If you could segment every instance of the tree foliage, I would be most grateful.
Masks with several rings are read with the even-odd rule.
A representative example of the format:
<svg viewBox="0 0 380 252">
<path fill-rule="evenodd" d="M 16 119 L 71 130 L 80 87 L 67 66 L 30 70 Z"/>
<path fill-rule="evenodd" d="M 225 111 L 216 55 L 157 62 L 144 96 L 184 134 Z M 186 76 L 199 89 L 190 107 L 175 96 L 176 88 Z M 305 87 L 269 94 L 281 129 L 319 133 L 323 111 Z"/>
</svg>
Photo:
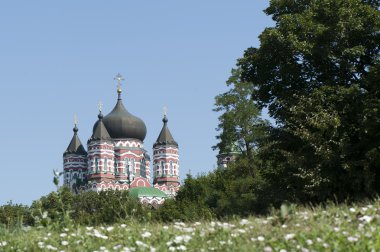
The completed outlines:
<svg viewBox="0 0 380 252">
<path fill-rule="evenodd" d="M 277 122 L 277 128 L 272 130 L 269 143 L 260 150 L 260 157 L 263 161 L 265 169 L 274 171 L 269 175 L 274 181 L 277 174 L 283 176 L 278 187 L 287 190 L 289 198 L 305 200 L 323 200 L 334 197 L 341 199 L 373 195 L 380 190 L 379 178 L 380 138 L 375 128 L 380 128 L 379 75 L 380 18 L 379 1 L 341 0 L 273 0 L 265 11 L 276 23 L 275 27 L 265 29 L 260 36 L 260 48 L 249 48 L 244 52 L 244 57 L 238 60 L 242 80 L 251 84 L 252 96 L 260 108 L 268 107 L 269 113 Z"/>
<path fill-rule="evenodd" d="M 216 138 L 220 141 L 213 149 L 219 149 L 219 153 L 227 153 L 231 150 L 231 145 L 238 143 L 240 150 L 248 159 L 252 160 L 255 150 L 265 134 L 265 131 L 268 125 L 267 121 L 261 118 L 261 112 L 257 107 L 251 98 L 253 90 L 253 86 L 248 83 L 241 81 L 240 77 L 241 69 L 232 69 L 231 76 L 227 82 L 227 86 L 229 86 L 230 90 L 222 94 L 215 97 L 215 107 L 214 111 L 223 113 L 219 117 L 219 124 L 217 130 L 222 132 Z"/>
</svg>

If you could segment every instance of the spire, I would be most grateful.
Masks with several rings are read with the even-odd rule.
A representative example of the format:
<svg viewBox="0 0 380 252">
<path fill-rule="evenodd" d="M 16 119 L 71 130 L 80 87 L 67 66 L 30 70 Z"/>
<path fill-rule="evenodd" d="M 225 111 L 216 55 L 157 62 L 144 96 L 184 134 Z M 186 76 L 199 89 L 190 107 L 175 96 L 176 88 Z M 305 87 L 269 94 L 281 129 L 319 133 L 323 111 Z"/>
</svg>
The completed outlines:
<svg viewBox="0 0 380 252">
<path fill-rule="evenodd" d="M 164 145 L 173 145 L 177 147 L 178 147 L 178 144 L 174 139 L 167 125 L 168 121 L 167 114 L 167 109 L 168 108 L 164 107 L 164 115 L 163 120 L 162 120 L 164 124 L 162 129 L 156 141 L 153 146 Z"/>
<path fill-rule="evenodd" d="M 103 118 L 102 109 L 103 104 L 100 101 L 98 105 L 99 106 L 99 110 L 98 119 L 99 119 L 94 128 L 93 133 L 89 141 L 98 140 L 110 140 L 111 138 L 103 122 Z"/>
<path fill-rule="evenodd" d="M 77 123 L 78 125 L 78 121 L 76 115 L 74 117 L 74 126 L 73 130 L 74 134 L 71 141 L 69 145 L 64 153 L 64 155 L 68 154 L 87 155 L 87 153 L 84 148 L 77 134 L 78 130 Z"/>
</svg>

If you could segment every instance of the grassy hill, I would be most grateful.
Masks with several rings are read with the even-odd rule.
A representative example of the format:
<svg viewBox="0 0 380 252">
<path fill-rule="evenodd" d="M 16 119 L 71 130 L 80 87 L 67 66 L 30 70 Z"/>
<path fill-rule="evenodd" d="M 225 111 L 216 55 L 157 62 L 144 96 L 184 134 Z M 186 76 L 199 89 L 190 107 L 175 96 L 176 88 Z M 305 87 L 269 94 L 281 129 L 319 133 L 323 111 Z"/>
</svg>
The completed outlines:
<svg viewBox="0 0 380 252">
<path fill-rule="evenodd" d="M 185 223 L 181 222 L 167 223 L 120 223 L 110 226 L 99 226 L 95 227 L 81 226 L 75 226 L 69 223 L 64 226 L 56 224 L 49 224 L 45 226 L 8 229 L 4 227 L 0 228 L 0 251 L 267 251 L 304 251 L 380 251 L 380 199 L 360 205 L 338 205 L 330 204 L 325 207 L 306 207 L 284 206 L 279 210 L 273 211 L 271 215 L 259 217 L 237 218 L 224 221 L 217 221 Z"/>
</svg>

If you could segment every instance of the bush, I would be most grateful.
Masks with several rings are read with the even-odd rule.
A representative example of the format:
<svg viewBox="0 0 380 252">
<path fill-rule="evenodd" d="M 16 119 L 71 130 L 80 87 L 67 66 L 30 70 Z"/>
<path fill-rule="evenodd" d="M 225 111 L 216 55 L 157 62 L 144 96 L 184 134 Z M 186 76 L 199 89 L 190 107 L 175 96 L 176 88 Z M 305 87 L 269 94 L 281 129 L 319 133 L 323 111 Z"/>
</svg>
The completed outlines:
<svg viewBox="0 0 380 252">
<path fill-rule="evenodd" d="M 0 224 L 4 225 L 9 228 L 12 227 L 24 225 L 32 225 L 34 224 L 34 220 L 30 212 L 29 206 L 25 206 L 20 204 L 14 204 L 10 201 L 7 205 L 0 206 Z"/>
</svg>

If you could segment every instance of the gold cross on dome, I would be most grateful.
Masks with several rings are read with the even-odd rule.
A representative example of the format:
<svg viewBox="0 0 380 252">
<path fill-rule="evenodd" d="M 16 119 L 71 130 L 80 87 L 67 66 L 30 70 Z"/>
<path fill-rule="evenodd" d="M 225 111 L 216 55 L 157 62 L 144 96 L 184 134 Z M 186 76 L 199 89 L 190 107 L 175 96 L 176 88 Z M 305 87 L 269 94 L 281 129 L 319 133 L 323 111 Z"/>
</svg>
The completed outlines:
<svg viewBox="0 0 380 252">
<path fill-rule="evenodd" d="M 119 73 L 114 77 L 114 81 L 115 79 L 118 83 L 117 87 L 118 91 L 120 90 L 121 92 L 121 83 L 124 79 L 122 75 Z"/>
<path fill-rule="evenodd" d="M 165 105 L 163 108 L 163 112 L 164 116 L 167 116 L 168 109 Z"/>
<path fill-rule="evenodd" d="M 101 101 L 99 101 L 98 106 L 99 112 L 102 112 L 103 104 Z"/>
<path fill-rule="evenodd" d="M 78 119 L 76 113 L 74 116 L 74 124 L 76 127 L 78 123 Z"/>
</svg>

